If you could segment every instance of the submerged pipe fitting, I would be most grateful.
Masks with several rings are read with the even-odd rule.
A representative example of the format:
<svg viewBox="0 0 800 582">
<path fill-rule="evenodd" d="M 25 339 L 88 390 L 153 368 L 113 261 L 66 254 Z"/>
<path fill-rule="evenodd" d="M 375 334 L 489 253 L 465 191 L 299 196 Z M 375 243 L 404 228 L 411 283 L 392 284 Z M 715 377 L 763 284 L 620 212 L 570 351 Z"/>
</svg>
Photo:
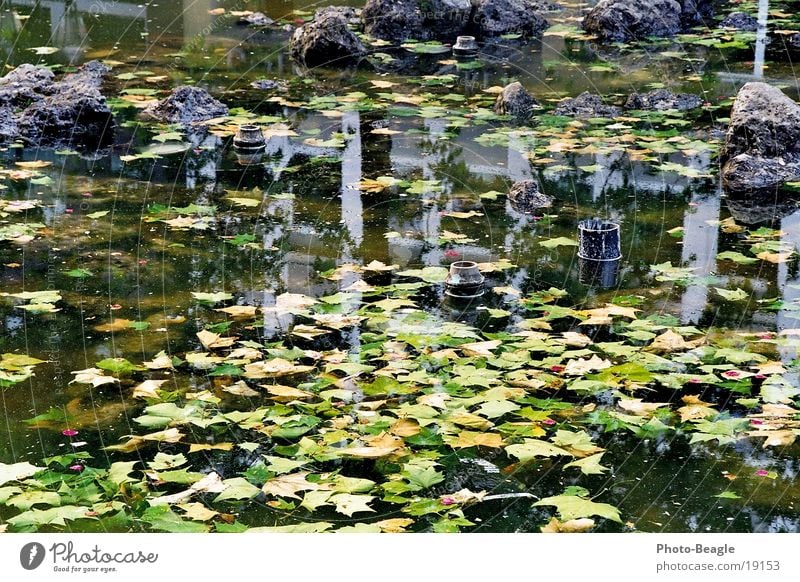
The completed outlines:
<svg viewBox="0 0 800 582">
<path fill-rule="evenodd" d="M 456 261 L 450 265 L 450 270 L 445 282 L 445 294 L 452 298 L 470 299 L 482 296 L 484 292 L 483 285 L 485 279 L 478 268 L 478 264 L 472 261 Z"/>
<path fill-rule="evenodd" d="M 245 125 L 240 125 L 233 139 L 233 144 L 236 149 L 243 152 L 247 151 L 253 153 L 262 150 L 266 145 L 266 140 L 260 127 L 256 125 L 247 124 Z"/>
<path fill-rule="evenodd" d="M 472 57 L 477 56 L 478 46 L 474 36 L 458 36 L 455 43 L 452 48 L 453 54 L 457 56 L 466 57 Z"/>
</svg>

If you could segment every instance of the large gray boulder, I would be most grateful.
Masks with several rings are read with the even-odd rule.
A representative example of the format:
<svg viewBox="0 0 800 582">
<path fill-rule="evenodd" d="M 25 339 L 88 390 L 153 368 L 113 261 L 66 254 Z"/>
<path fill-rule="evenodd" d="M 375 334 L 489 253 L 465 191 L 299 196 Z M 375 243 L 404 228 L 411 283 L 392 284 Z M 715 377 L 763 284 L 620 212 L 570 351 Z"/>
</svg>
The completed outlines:
<svg viewBox="0 0 800 582">
<path fill-rule="evenodd" d="M 605 41 L 623 42 L 643 39 L 650 36 L 661 37 L 668 37 L 688 28 L 706 22 L 713 14 L 712 0 L 600 0 L 584 19 L 583 29 Z"/>
<path fill-rule="evenodd" d="M 96 61 L 90 61 L 79 68 L 77 72 L 67 75 L 59 81 L 48 86 L 47 90 L 49 94 L 31 104 L 17 118 L 19 135 L 29 142 L 38 146 L 50 146 L 65 145 L 96 148 L 108 144 L 113 136 L 114 122 L 112 113 L 104 97 L 100 91 L 104 76 L 110 71 L 109 67 Z"/>
<path fill-rule="evenodd" d="M 719 25 L 720 28 L 727 28 L 750 32 L 756 32 L 758 28 L 758 19 L 751 15 L 743 12 L 731 12 Z"/>
<path fill-rule="evenodd" d="M 472 19 L 476 36 L 485 37 L 494 37 L 509 34 L 520 34 L 523 38 L 540 37 L 548 25 L 547 20 L 541 15 L 539 5 L 531 0 L 473 0 L 474 9 Z"/>
<path fill-rule="evenodd" d="M 713 25 L 714 9 L 714 0 L 677 0 L 681 6 L 681 25 L 684 30 L 696 26 L 700 25 L 709 27 Z"/>
<path fill-rule="evenodd" d="M 448 41 L 453 41 L 469 27 L 472 10 L 471 0 L 429 0 L 423 5 L 428 8 L 422 12 L 425 17 L 425 26 L 430 30 L 433 37 Z"/>
<path fill-rule="evenodd" d="M 732 191 L 744 191 L 777 188 L 785 181 L 800 179 L 800 106 L 776 88 L 760 81 L 745 84 L 737 95 L 731 114 L 731 120 L 720 156 L 723 182 L 726 188 Z"/>
<path fill-rule="evenodd" d="M 676 0 L 601 0 L 583 20 L 583 29 L 603 40 L 621 42 L 653 36 L 667 37 L 677 34 L 681 27 L 681 6 Z"/>
<path fill-rule="evenodd" d="M 489 38 L 507 34 L 519 34 L 524 37 L 539 37 L 548 25 L 541 12 L 553 8 L 552 4 L 535 0 L 369 0 L 361 13 L 365 32 L 372 37 L 397 43 L 410 39 L 423 40 L 435 39 L 445 42 L 453 42 L 458 35 L 469 34 L 481 38 Z"/>
<path fill-rule="evenodd" d="M 24 106 L 43 97 L 50 89 L 55 77 L 54 73 L 47 68 L 30 64 L 22 64 L 0 79 L 0 105 L 8 105 L 16 107 Z"/>
<path fill-rule="evenodd" d="M 204 89 L 192 86 L 182 86 L 173 90 L 169 96 L 150 106 L 142 112 L 143 117 L 164 123 L 180 124 L 186 126 L 196 122 L 202 121 L 226 115 L 228 111 L 228 107 L 214 98 Z"/>
<path fill-rule="evenodd" d="M 366 49 L 361 41 L 349 27 L 347 14 L 341 9 L 330 7 L 316 11 L 314 20 L 296 29 L 290 41 L 290 54 L 297 61 L 307 66 L 340 65 L 355 62 L 366 54 Z"/>
<path fill-rule="evenodd" d="M 362 11 L 362 18 L 364 25 L 364 31 L 373 38 L 399 43 L 411 38 L 415 38 L 419 40 L 426 40 L 429 35 L 424 26 L 425 18 L 417 0 L 368 0 Z"/>
<path fill-rule="evenodd" d="M 535 98 L 518 82 L 513 82 L 504 87 L 495 101 L 494 112 L 500 115 L 510 115 L 518 121 L 524 121 L 530 118 L 535 110 L 539 108 L 539 104 Z"/>
<path fill-rule="evenodd" d="M 703 103 L 703 99 L 697 95 L 691 94 L 677 94 L 665 89 L 657 89 L 646 93 L 634 93 L 629 96 L 625 106 L 628 109 L 659 111 L 670 110 L 684 111 L 700 107 Z"/>
</svg>

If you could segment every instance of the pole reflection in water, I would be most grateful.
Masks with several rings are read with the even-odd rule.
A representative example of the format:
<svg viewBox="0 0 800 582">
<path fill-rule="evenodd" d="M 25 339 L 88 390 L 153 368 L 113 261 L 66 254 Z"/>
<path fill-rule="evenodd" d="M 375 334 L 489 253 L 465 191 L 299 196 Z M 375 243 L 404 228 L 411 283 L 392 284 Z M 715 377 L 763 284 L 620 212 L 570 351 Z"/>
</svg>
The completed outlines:
<svg viewBox="0 0 800 582">
<path fill-rule="evenodd" d="M 682 249 L 681 264 L 693 269 L 692 274 L 700 277 L 713 273 L 716 269 L 716 259 L 718 247 L 718 224 L 720 209 L 720 191 L 713 194 L 693 194 L 691 202 L 685 213 L 683 227 L 684 236 Z M 698 323 L 707 305 L 709 290 L 706 284 L 695 284 L 687 287 L 681 298 L 681 322 L 693 324 Z"/>
<path fill-rule="evenodd" d="M 764 71 L 765 56 L 767 40 L 767 27 L 769 4 L 769 0 L 759 0 L 758 5 L 758 26 L 756 34 L 756 40 L 754 62 L 753 76 L 759 79 L 763 77 Z"/>
</svg>

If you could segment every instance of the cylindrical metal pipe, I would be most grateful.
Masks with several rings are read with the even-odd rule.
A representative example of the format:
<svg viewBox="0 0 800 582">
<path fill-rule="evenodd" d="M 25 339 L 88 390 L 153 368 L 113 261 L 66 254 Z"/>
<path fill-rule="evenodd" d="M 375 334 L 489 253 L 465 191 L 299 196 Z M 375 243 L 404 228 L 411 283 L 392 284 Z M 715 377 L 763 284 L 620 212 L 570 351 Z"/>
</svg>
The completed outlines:
<svg viewBox="0 0 800 582">
<path fill-rule="evenodd" d="M 590 219 L 582 221 L 578 224 L 579 236 L 579 243 L 578 258 L 598 261 L 618 261 L 621 257 L 621 249 L 620 228 L 618 224 L 600 219 Z"/>
<path fill-rule="evenodd" d="M 446 291 L 445 292 L 448 296 L 462 298 L 480 297 L 483 293 L 484 276 L 481 274 L 477 263 L 472 261 L 456 261 L 450 265 L 450 270 L 445 282 Z"/>
</svg>

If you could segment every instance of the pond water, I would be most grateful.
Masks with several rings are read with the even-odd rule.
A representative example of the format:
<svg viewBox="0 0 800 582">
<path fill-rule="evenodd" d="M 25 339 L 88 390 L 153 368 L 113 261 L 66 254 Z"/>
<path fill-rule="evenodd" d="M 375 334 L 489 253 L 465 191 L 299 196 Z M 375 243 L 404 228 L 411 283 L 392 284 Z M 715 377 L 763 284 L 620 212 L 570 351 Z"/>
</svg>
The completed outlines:
<svg viewBox="0 0 800 582">
<path fill-rule="evenodd" d="M 789 2 L 761 2 L 769 37 L 712 29 L 638 45 L 599 45 L 577 29 L 585 3 L 564 0 L 541 41 L 508 40 L 484 47 L 475 61 L 455 61 L 449 53 L 377 55 L 359 67 L 303 70 L 287 56 L 288 26 L 311 17 L 316 5 L 307 1 L 192 2 L 2 2 L 0 46 L 8 67 L 28 62 L 52 65 L 57 73 L 95 58 L 113 66 L 104 88 L 117 118 L 114 145 L 98 153 L 10 146 L 2 148 L 0 202 L 28 200 L 23 210 L 0 206 L 0 340 L 2 352 L 39 358 L 30 378 L 1 380 L 0 463 L 52 464 L 22 487 L 32 496 L 12 504 L 14 481 L 0 488 L 0 520 L 13 530 L 82 531 L 238 531 L 250 527 L 404 527 L 411 531 L 539 531 L 557 512 L 534 501 L 563 494 L 616 507 L 620 520 L 595 507 L 596 531 L 709 532 L 786 532 L 800 528 L 796 397 L 800 389 L 797 373 L 800 212 L 785 193 L 767 200 L 730 200 L 719 185 L 717 162 L 732 99 L 747 80 L 764 80 L 798 97 L 792 55 L 782 42 L 800 23 Z M 701 95 L 705 106 L 689 113 L 625 112 L 613 119 L 574 119 L 551 115 L 555 102 L 588 90 L 620 105 L 631 92 L 662 88 Z M 197 133 L 138 120 L 141 107 L 182 83 L 203 87 L 232 110 Z M 575 247 L 578 221 L 595 216 L 620 223 L 623 259 L 601 280 L 588 278 Z M 472 302 L 453 302 L 444 296 L 444 269 L 457 259 L 483 263 L 487 293 Z M 542 112 L 520 127 L 491 113 L 497 89 L 517 79 L 543 104 Z M 228 499 L 212 488 L 185 497 L 203 503 L 155 514 L 147 500 L 185 490 L 211 470 L 227 481 Z M 264 158 L 243 163 L 230 144 L 236 126 L 247 121 L 261 124 L 270 136 Z M 523 213 L 504 196 L 513 182 L 536 178 L 555 204 L 539 214 Z M 270 494 L 270 484 L 301 469 L 311 477 L 291 495 Z M 240 25 L 234 12 L 260 10 L 279 23 L 262 29 Z M 501 497 L 471 503 L 452 496 L 463 487 Z M 603 451 L 602 470 L 564 466 Z M 645 349 L 668 330 L 688 345 Z M 183 438 L 136 441 L 127 437 L 177 429 Z M 291 370 L 252 373 L 265 354 Z M 331 472 L 372 482 L 323 487 Z M 57 301 L 7 295 L 58 289 Z M 244 353 L 230 357 L 224 338 L 236 336 Z M 568 370 L 596 354 L 607 364 Z M 251 82 L 277 80 L 277 89 L 256 89 Z M 560 447 L 542 454 L 527 439 Z M 741 2 L 735 8 L 758 14 L 757 2 Z M 456 353 L 461 343 L 497 341 Z M 341 456 L 335 447 L 371 450 Z"/>
</svg>

